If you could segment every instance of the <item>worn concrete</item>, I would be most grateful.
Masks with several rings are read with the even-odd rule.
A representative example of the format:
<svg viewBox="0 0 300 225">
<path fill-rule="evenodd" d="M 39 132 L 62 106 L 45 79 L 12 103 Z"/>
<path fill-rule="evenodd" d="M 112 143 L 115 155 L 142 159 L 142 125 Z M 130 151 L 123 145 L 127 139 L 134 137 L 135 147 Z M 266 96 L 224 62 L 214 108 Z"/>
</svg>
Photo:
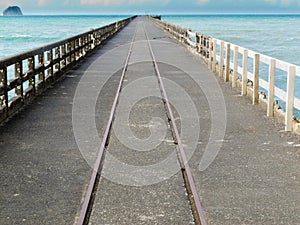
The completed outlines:
<svg viewBox="0 0 300 225">
<path fill-rule="evenodd" d="M 175 146 L 167 119 L 166 114 L 150 54 L 147 44 L 143 26 L 145 19 L 139 19 L 137 33 L 130 60 L 130 64 L 126 73 L 126 77 L 120 98 L 112 133 L 108 147 L 103 169 L 95 199 L 93 208 L 90 220 L 90 224 L 194 224 L 194 219 L 192 213 L 181 170 L 177 159 Z M 163 171 L 158 164 L 170 155 L 174 156 L 171 161 L 172 173 L 168 173 L 167 163 Z M 153 136 L 152 131 L 160 132 L 161 127 L 163 132 L 162 140 L 155 146 L 156 140 L 151 140 Z M 137 141 L 125 130 L 124 126 L 127 126 L 132 132 Z M 119 160 L 119 164 L 114 163 L 114 159 Z M 130 112 L 125 109 L 130 105 Z M 153 120 L 153 118 L 160 118 L 160 120 Z M 149 151 L 145 148 L 150 145 Z M 123 115 L 129 113 L 128 117 Z M 131 100 L 136 97 L 136 101 Z M 120 130 L 117 126 L 121 126 Z"/>
</svg>

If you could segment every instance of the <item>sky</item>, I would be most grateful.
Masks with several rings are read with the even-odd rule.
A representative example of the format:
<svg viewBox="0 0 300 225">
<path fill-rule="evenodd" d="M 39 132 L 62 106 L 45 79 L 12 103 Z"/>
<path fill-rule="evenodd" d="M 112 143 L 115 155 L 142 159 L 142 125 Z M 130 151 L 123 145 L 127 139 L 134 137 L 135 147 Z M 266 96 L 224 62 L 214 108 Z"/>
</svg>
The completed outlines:
<svg viewBox="0 0 300 225">
<path fill-rule="evenodd" d="M 300 0 L 0 0 L 0 12 L 10 5 L 15 5 L 20 6 L 24 14 L 202 14 L 206 13 L 210 14 L 215 13 L 294 13 L 300 14 Z"/>
</svg>

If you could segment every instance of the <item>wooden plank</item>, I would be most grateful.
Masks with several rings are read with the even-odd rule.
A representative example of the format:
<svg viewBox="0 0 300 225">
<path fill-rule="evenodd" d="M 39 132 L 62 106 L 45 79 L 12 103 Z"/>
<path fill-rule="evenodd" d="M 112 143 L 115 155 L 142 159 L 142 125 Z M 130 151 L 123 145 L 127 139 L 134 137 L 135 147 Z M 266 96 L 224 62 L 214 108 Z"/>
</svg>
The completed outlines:
<svg viewBox="0 0 300 225">
<path fill-rule="evenodd" d="M 217 56 L 216 58 L 217 54 L 217 41 L 218 40 L 214 39 L 213 44 L 213 55 L 212 70 L 214 72 L 216 72 L 216 64 Z"/>
<path fill-rule="evenodd" d="M 268 99 L 267 112 L 267 116 L 270 117 L 274 117 L 274 100 L 275 92 L 274 94 L 275 86 L 275 75 L 276 61 L 275 59 L 271 59 L 269 66 L 269 71 L 268 94 Z"/>
<path fill-rule="evenodd" d="M 293 118 L 294 100 L 294 83 L 296 71 L 296 67 L 294 66 L 290 66 L 288 72 L 287 88 L 286 105 L 285 125 L 285 130 L 288 131 L 292 131 L 293 129 Z"/>
<path fill-rule="evenodd" d="M 225 42 L 221 41 L 220 46 L 220 55 L 219 70 L 219 77 L 223 77 L 223 73 L 224 71 L 223 67 L 224 65 L 224 43 Z"/>
<path fill-rule="evenodd" d="M 212 59 L 213 55 L 213 43 L 211 38 L 209 38 L 208 41 L 208 50 L 209 48 L 208 55 L 209 53 L 208 58 L 208 67 L 211 71 L 212 69 L 212 65 L 213 57 Z"/>
<path fill-rule="evenodd" d="M 259 89 L 259 65 L 260 61 L 259 60 L 260 56 L 259 54 L 255 54 L 254 57 L 254 67 L 253 72 L 254 76 L 253 81 L 253 105 L 255 105 L 259 103 L 259 91 L 258 93 Z"/>
<path fill-rule="evenodd" d="M 21 96 L 23 99 L 23 66 L 22 61 L 15 63 L 14 72 L 15 79 L 17 80 L 17 83 L 15 87 L 15 95 L 17 96 Z"/>
<path fill-rule="evenodd" d="M 242 88 L 241 93 L 243 96 L 247 95 L 247 82 L 248 82 L 247 78 L 248 70 L 247 72 L 248 68 L 248 50 L 246 49 L 244 49 L 243 56 L 243 64 L 242 69 L 243 67 L 242 80 Z"/>
<path fill-rule="evenodd" d="M 225 72 L 224 81 L 227 82 L 229 82 L 230 66 L 230 45 L 228 42 L 226 45 L 226 57 Z"/>
<path fill-rule="evenodd" d="M 7 68 L 5 67 L 0 70 L 0 81 L 2 84 L 2 88 L 1 88 L 3 92 L 3 99 L 0 101 L 2 101 L 0 107 L 4 107 L 6 109 L 1 111 L 4 113 L 7 113 L 8 105 L 8 98 L 7 81 Z M 8 115 L 3 116 L 5 117 Z"/>
<path fill-rule="evenodd" d="M 238 56 L 239 52 L 238 51 L 239 47 L 237 46 L 235 46 L 234 49 L 233 70 L 232 83 L 232 87 L 235 87 L 233 88 L 237 87 L 237 81 L 238 65 Z"/>
</svg>

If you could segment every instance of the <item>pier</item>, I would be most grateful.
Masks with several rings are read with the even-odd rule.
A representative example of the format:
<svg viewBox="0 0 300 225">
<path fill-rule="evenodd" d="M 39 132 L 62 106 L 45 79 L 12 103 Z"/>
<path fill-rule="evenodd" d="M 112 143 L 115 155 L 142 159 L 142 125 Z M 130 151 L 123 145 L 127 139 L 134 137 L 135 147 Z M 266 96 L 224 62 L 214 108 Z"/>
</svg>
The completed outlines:
<svg viewBox="0 0 300 225">
<path fill-rule="evenodd" d="M 0 60 L 0 174 L 0 224 L 212 224 L 298 224 L 300 220 L 300 195 L 299 191 L 300 151 L 299 124 L 293 113 L 300 106 L 294 94 L 294 78 L 300 75 L 298 67 L 227 42 L 149 17 L 133 17 L 98 29 L 20 54 Z M 275 86 L 276 69 L 286 71 L 288 79 L 286 92 Z M 268 67 L 268 83 L 260 77 L 262 67 Z M 285 103 L 286 107 L 279 107 L 276 97 Z"/>
</svg>

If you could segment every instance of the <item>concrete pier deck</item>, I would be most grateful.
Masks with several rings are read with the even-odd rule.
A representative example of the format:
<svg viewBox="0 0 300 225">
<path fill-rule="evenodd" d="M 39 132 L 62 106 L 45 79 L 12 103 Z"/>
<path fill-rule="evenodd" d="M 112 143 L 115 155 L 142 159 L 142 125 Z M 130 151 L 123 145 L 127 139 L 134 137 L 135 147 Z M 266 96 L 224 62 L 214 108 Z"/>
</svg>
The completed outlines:
<svg viewBox="0 0 300 225">
<path fill-rule="evenodd" d="M 167 118 L 159 87 L 145 35 L 144 24 L 149 24 L 142 18 L 136 24 L 137 30 L 123 88 L 121 94 L 112 132 L 103 166 L 103 176 L 101 176 L 89 224 L 195 224 L 179 163 L 175 153 L 176 149 L 170 128 L 163 129 L 168 123 Z M 159 163 L 173 154 L 170 167 L 174 173 L 168 173 L 167 163 L 162 169 Z M 159 132 L 166 136 L 158 136 Z M 156 120 L 152 118 L 159 118 L 162 120 Z M 127 110 L 129 105 L 131 112 Z M 132 135 L 128 129 L 132 129 Z M 155 147 L 158 141 L 159 146 Z"/>
<path fill-rule="evenodd" d="M 72 224 L 76 223 L 95 159 L 108 118 L 125 60 L 133 37 L 136 31 L 135 39 L 116 114 L 91 215 L 90 224 L 193 224 L 194 220 L 176 153 L 176 149 L 165 111 L 146 39 L 145 31 L 148 35 L 171 103 L 174 110 L 184 147 L 189 157 L 194 179 L 204 212 L 208 224 L 256 224 L 300 224 L 300 141 L 299 136 L 284 131 L 284 127 L 274 119 L 267 118 L 259 106 L 252 106 L 250 99 L 241 96 L 238 90 L 233 88 L 207 69 L 207 65 L 168 35 L 145 18 L 138 17 L 127 26 L 58 82 L 0 128 L 0 224 Z M 89 124 L 91 114 L 93 123 Z"/>
</svg>

